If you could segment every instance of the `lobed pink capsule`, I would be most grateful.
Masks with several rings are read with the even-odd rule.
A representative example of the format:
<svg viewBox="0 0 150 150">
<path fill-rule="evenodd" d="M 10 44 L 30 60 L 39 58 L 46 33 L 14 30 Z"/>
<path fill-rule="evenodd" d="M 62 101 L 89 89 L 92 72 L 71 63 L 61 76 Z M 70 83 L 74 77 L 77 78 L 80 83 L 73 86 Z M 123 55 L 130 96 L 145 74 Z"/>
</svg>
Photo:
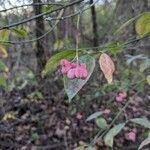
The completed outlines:
<svg viewBox="0 0 150 150">
<path fill-rule="evenodd" d="M 71 66 L 69 65 L 67 66 L 62 66 L 61 71 L 61 73 L 65 75 L 66 73 L 67 75 L 67 73 L 71 68 Z"/>
<path fill-rule="evenodd" d="M 110 109 L 106 109 L 102 112 L 107 115 L 111 113 L 111 110 Z"/>
<path fill-rule="evenodd" d="M 119 102 L 123 102 L 124 100 L 122 97 L 118 96 L 116 96 L 116 101 Z"/>
<path fill-rule="evenodd" d="M 70 63 L 68 60 L 64 59 L 63 58 L 60 62 L 61 67 L 62 66 L 66 66 L 71 64 Z"/>
<path fill-rule="evenodd" d="M 118 95 L 123 98 L 123 99 L 127 97 L 127 93 L 125 92 L 120 92 Z"/>
<path fill-rule="evenodd" d="M 78 78 L 79 79 L 84 79 L 88 76 L 88 72 L 86 66 L 86 64 L 71 63 L 71 62 L 65 59 L 62 59 L 60 62 L 61 68 L 61 73 L 64 75 L 68 75 L 66 76 L 70 79 Z"/>
<path fill-rule="evenodd" d="M 132 131 L 130 132 L 125 134 L 125 137 L 126 139 L 131 141 L 134 142 L 136 141 L 136 133 Z"/>
<path fill-rule="evenodd" d="M 70 79 L 74 79 L 75 77 L 75 69 L 70 69 L 67 73 L 67 77 Z"/>
</svg>

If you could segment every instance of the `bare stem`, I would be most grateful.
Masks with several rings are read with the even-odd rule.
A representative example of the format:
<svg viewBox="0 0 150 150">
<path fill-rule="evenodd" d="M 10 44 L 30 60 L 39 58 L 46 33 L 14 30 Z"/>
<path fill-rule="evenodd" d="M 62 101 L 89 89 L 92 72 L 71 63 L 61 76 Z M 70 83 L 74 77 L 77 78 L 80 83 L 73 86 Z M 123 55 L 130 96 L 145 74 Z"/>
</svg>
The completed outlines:
<svg viewBox="0 0 150 150">
<path fill-rule="evenodd" d="M 79 30 L 80 16 L 82 14 L 79 14 L 77 18 L 77 28 L 76 41 L 76 55 L 77 63 L 79 63 L 79 57 L 78 59 L 79 55 Z"/>
</svg>

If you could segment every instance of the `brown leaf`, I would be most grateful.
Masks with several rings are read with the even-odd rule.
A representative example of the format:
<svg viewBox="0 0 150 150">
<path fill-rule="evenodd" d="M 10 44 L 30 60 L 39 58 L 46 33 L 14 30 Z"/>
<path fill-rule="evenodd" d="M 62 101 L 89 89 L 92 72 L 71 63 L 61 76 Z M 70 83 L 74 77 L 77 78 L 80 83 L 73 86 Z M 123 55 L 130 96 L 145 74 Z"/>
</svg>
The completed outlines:
<svg viewBox="0 0 150 150">
<path fill-rule="evenodd" d="M 103 53 L 103 55 L 102 53 L 99 59 L 100 69 L 101 67 L 101 69 L 104 74 L 104 75 L 110 85 L 111 81 L 112 83 L 113 78 L 113 74 L 115 70 L 115 66 L 114 63 L 110 57 L 111 56 L 106 55 L 108 54 Z"/>
</svg>

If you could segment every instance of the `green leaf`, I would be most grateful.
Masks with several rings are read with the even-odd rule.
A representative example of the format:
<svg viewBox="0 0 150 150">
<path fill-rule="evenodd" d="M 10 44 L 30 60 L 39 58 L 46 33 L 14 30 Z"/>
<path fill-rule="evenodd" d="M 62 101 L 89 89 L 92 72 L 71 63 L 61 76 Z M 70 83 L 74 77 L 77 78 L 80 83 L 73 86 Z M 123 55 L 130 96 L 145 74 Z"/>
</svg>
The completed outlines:
<svg viewBox="0 0 150 150">
<path fill-rule="evenodd" d="M 148 34 L 149 32 L 150 34 L 150 12 L 144 12 L 146 13 L 142 13 L 144 14 L 140 16 L 136 22 L 135 27 L 136 31 L 140 38 L 141 38 Z"/>
<path fill-rule="evenodd" d="M 146 145 L 150 144 L 150 137 L 149 137 L 145 139 L 140 145 L 138 149 L 139 150 L 141 149 Z"/>
<path fill-rule="evenodd" d="M 150 130 L 150 121 L 146 118 L 137 118 L 133 119 L 130 119 L 131 122 L 138 124 L 145 127 L 145 128 L 149 128 Z"/>
<path fill-rule="evenodd" d="M 28 96 L 33 99 L 35 98 L 38 99 L 43 99 L 43 96 L 41 92 L 37 90 L 33 92 Z"/>
<path fill-rule="evenodd" d="M 4 76 L 0 76 L 0 86 L 4 87 L 4 89 L 7 85 L 6 80 Z"/>
<path fill-rule="evenodd" d="M 47 12 L 51 10 L 51 11 L 55 8 L 50 6 L 52 5 L 43 5 L 42 8 L 42 12 Z"/>
<path fill-rule="evenodd" d="M 31 137 L 34 142 L 36 140 L 39 139 L 39 135 L 37 133 L 33 133 Z"/>
<path fill-rule="evenodd" d="M 20 86 L 19 84 L 17 88 L 20 90 L 21 90 L 27 86 L 28 82 L 27 80 L 23 80 L 23 83 L 22 81 Z"/>
<path fill-rule="evenodd" d="M 90 121 L 102 115 L 104 113 L 99 111 L 97 112 L 96 112 L 90 115 L 86 120 L 86 121 Z"/>
<path fill-rule="evenodd" d="M 0 60 L 0 72 L 8 72 L 10 70 L 8 68 L 2 60 Z"/>
<path fill-rule="evenodd" d="M 150 76 L 149 74 L 146 78 L 148 84 L 150 85 Z"/>
<path fill-rule="evenodd" d="M 107 48 L 112 55 L 115 55 L 122 52 L 123 49 L 121 43 L 117 42 L 114 42 L 110 43 L 107 47 Z"/>
<path fill-rule="evenodd" d="M 105 119 L 101 117 L 98 117 L 96 120 L 96 124 L 99 128 L 104 129 L 108 128 L 107 127 L 107 123 Z"/>
<path fill-rule="evenodd" d="M 66 77 L 64 77 L 64 87 L 69 99 L 69 103 L 72 99 L 80 90 L 86 83 L 89 79 L 95 67 L 95 60 L 92 56 L 86 55 L 84 55 L 79 58 L 80 63 L 85 63 L 87 66 L 88 74 L 87 78 L 83 80 L 84 79 L 75 79 L 71 80 Z"/>
<path fill-rule="evenodd" d="M 15 35 L 19 37 L 23 37 L 23 38 L 27 36 L 27 31 L 24 29 L 15 28 L 11 29 L 11 32 Z"/>
<path fill-rule="evenodd" d="M 126 123 L 123 123 L 119 124 L 115 126 L 111 129 L 110 129 L 106 135 L 105 134 L 104 141 L 107 146 L 113 147 L 113 141 L 115 136 L 124 128 L 125 124 Z"/>
<path fill-rule="evenodd" d="M 61 52 L 56 54 L 50 58 L 47 62 L 45 66 L 45 68 L 42 73 L 43 77 L 44 76 L 48 74 L 53 72 L 58 66 L 61 59 L 73 59 L 75 57 L 76 53 L 74 50 L 65 50 L 67 51 L 63 51 Z"/>
</svg>

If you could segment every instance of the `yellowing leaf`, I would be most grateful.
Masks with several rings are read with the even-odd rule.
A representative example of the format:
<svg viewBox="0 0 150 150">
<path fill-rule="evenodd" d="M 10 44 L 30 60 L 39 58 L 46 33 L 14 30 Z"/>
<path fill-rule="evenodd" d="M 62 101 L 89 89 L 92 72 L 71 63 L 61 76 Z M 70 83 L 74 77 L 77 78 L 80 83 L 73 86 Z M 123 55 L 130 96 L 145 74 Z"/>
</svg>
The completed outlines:
<svg viewBox="0 0 150 150">
<path fill-rule="evenodd" d="M 140 38 L 141 37 L 142 38 L 143 37 L 149 33 L 150 33 L 150 12 L 144 12 L 146 13 L 142 13 L 144 14 L 140 16 L 136 22 L 135 27 L 136 31 Z"/>
<path fill-rule="evenodd" d="M 148 84 L 150 85 L 150 76 L 149 74 L 146 78 Z"/>
<path fill-rule="evenodd" d="M 5 41 L 6 39 L 7 41 L 10 34 L 10 30 L 6 29 L 2 29 L 4 30 L 0 30 L 0 39 Z"/>
<path fill-rule="evenodd" d="M 64 45 L 63 41 L 61 40 L 57 40 L 54 44 L 54 48 L 55 50 L 60 49 L 62 49 Z"/>
<path fill-rule="evenodd" d="M 85 150 L 85 146 L 80 146 L 74 149 L 75 150 Z"/>
<path fill-rule="evenodd" d="M 10 30 L 8 29 L 2 29 L 4 30 L 0 30 L 0 46 L 4 46 L 2 47 L 6 46 L 10 46 L 10 44 L 6 42 L 9 40 Z"/>
<path fill-rule="evenodd" d="M 110 85 L 110 83 L 112 83 L 113 78 L 113 74 L 115 70 L 115 66 L 111 58 L 109 58 L 111 57 L 104 53 L 102 54 L 101 55 L 99 61 L 100 67 L 102 71 L 103 72 L 105 77 Z"/>
<path fill-rule="evenodd" d="M 140 72 L 144 72 L 146 69 L 150 68 L 150 59 L 146 59 L 145 61 L 144 59 L 144 62 L 140 64 Z"/>
<path fill-rule="evenodd" d="M 2 87 L 6 88 L 7 84 L 6 82 L 6 78 L 4 76 L 0 75 L 0 87 Z"/>
<path fill-rule="evenodd" d="M 16 117 L 17 113 L 13 111 L 9 111 L 11 112 L 8 112 L 4 115 L 3 120 L 16 119 Z"/>
<path fill-rule="evenodd" d="M 85 142 L 81 141 L 79 141 L 79 146 L 72 150 L 86 150 L 87 144 Z"/>
<path fill-rule="evenodd" d="M 7 58 L 8 56 L 8 54 L 4 46 L 0 45 L 0 58 Z"/>
</svg>

